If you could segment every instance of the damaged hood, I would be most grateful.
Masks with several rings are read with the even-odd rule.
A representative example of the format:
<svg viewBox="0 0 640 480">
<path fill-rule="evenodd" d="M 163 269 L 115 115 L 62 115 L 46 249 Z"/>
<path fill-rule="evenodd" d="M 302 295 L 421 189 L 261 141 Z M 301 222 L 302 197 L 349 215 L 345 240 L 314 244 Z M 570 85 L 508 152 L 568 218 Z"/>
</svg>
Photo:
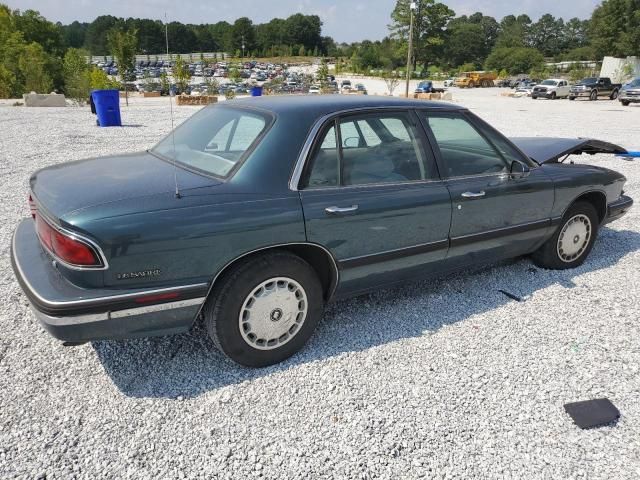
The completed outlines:
<svg viewBox="0 0 640 480">
<path fill-rule="evenodd" d="M 585 138 L 559 138 L 537 137 L 514 137 L 509 139 L 528 156 L 539 164 L 557 162 L 560 158 L 570 154 L 580 154 L 585 153 L 593 155 L 597 153 L 620 154 L 626 154 L 627 150 L 617 145 L 611 143 L 593 139 Z"/>
</svg>

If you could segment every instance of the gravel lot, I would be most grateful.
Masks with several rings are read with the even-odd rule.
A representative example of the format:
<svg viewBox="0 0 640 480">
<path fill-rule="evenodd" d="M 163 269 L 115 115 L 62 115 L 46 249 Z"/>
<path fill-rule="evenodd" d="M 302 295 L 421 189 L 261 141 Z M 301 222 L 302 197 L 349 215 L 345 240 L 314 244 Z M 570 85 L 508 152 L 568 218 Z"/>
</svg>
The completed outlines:
<svg viewBox="0 0 640 480">
<path fill-rule="evenodd" d="M 123 108 L 124 128 L 99 129 L 87 108 L 31 109 L 0 106 L 0 267 L 0 443 L 0 478 L 278 478 L 391 478 L 569 478 L 634 479 L 640 477 L 640 272 L 640 208 L 602 230 L 589 261 L 575 271 L 541 271 L 526 259 L 440 280 L 389 290 L 332 305 L 307 349 L 281 365 L 259 370 L 244 369 L 223 359 L 200 328 L 181 336 L 117 342 L 98 342 L 73 348 L 64 347 L 39 327 L 11 271 L 9 256 L 10 235 L 20 218 L 28 216 L 27 183 L 30 172 L 48 165 L 91 156 L 150 148 L 170 127 L 167 102 L 147 98 Z M 640 107 L 622 108 L 617 101 L 578 102 L 501 98 L 498 89 L 454 91 L 454 98 L 509 135 L 591 136 L 640 148 Z M 588 431 L 579 430 L 563 410 L 564 402 L 608 396 L 623 414 L 618 424 Z M 604 156 L 577 160 L 614 168 L 629 177 L 625 192 L 640 200 L 640 164 Z M 176 118 L 182 120 L 197 110 L 194 106 L 176 108 Z M 497 291 L 502 288 L 527 299 L 521 303 L 510 299 Z"/>
</svg>

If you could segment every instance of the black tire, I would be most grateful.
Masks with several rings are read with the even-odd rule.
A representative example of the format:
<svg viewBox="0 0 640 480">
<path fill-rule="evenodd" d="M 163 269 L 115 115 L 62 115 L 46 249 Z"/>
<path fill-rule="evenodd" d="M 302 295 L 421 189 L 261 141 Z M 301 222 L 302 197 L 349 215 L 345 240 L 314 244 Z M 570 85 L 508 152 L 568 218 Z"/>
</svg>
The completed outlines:
<svg viewBox="0 0 640 480">
<path fill-rule="evenodd" d="M 550 98 L 551 100 L 555 100 L 556 98 L 556 92 L 552 92 Z"/>
<path fill-rule="evenodd" d="M 598 98 L 598 94 L 597 90 L 592 90 L 590 94 L 589 100 L 592 101 L 596 101 Z"/>
<path fill-rule="evenodd" d="M 624 106 L 629 106 L 630 104 L 630 102 L 628 101 L 621 101 L 621 104 Z"/>
<path fill-rule="evenodd" d="M 612 100 L 616 100 L 618 98 L 618 94 L 619 94 L 618 90 L 614 90 L 611 95 L 610 98 Z"/>
<path fill-rule="evenodd" d="M 571 206 L 565 213 L 556 232 L 537 251 L 532 254 L 532 260 L 538 267 L 549 269 L 567 269 L 574 268 L 582 264 L 588 256 L 596 239 L 599 227 L 599 219 L 598 214 L 595 208 L 591 203 L 584 201 L 578 201 Z M 559 253 L 562 249 L 559 244 L 560 237 L 568 223 L 574 220 L 578 216 L 584 216 L 588 217 L 590 224 L 589 237 L 587 243 L 574 259 L 568 256 L 563 259 Z M 569 238 L 566 242 L 572 242 Z"/>
<path fill-rule="evenodd" d="M 571 101 L 574 101 L 576 97 L 570 96 L 567 98 Z"/>
<path fill-rule="evenodd" d="M 532 98 L 534 100 L 535 100 L 539 97 L 532 95 L 531 99 Z"/>
<path fill-rule="evenodd" d="M 209 336 L 220 351 L 232 360 L 240 364 L 251 367 L 263 367 L 283 361 L 298 352 L 305 344 L 311 336 L 323 314 L 324 303 L 322 286 L 313 268 L 301 258 L 287 252 L 275 252 L 252 258 L 241 262 L 225 275 L 211 293 L 205 305 L 203 312 L 205 326 Z M 285 277 L 299 284 L 306 295 L 306 315 L 299 328 L 280 346 L 273 345 L 267 350 L 257 348 L 249 343 L 241 334 L 240 317 L 241 311 L 252 293 L 260 284 L 275 277 Z M 271 313 L 270 320 L 275 322 L 282 319 L 283 308 L 275 308 Z M 277 320 L 273 315 L 276 310 L 280 310 Z M 294 323 L 288 322 L 292 329 Z M 261 345 L 266 347 L 267 343 Z"/>
</svg>

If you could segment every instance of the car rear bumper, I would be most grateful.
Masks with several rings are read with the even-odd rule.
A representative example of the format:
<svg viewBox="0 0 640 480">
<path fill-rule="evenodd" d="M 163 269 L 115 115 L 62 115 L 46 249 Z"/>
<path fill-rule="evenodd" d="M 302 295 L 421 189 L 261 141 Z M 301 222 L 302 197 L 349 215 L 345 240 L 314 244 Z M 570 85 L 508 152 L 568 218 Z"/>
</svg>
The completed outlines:
<svg viewBox="0 0 640 480">
<path fill-rule="evenodd" d="M 30 219 L 25 219 L 18 226 L 14 234 L 11 250 L 11 259 L 14 272 L 38 319 L 47 331 L 56 338 L 69 342 L 83 342 L 102 339 L 117 339 L 169 334 L 183 332 L 189 329 L 205 299 L 208 287 L 207 283 L 173 286 L 150 289 L 84 289 L 70 283 L 56 269 L 52 260 L 43 250 L 35 233 L 34 222 Z"/>
<path fill-rule="evenodd" d="M 620 218 L 626 214 L 630 210 L 633 205 L 633 199 L 630 197 L 625 195 L 621 195 L 618 200 L 609 204 L 607 211 L 607 216 L 604 223 L 608 223 L 616 220 Z"/>
</svg>

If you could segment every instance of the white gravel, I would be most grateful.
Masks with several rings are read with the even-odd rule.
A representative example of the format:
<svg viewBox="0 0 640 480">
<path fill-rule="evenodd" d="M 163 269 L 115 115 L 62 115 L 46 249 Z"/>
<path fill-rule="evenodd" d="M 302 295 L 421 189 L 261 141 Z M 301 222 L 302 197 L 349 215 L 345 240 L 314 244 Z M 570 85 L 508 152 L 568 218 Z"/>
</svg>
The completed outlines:
<svg viewBox="0 0 640 480">
<path fill-rule="evenodd" d="M 282 364 L 262 370 L 243 369 L 223 359 L 200 329 L 186 335 L 121 342 L 100 342 L 67 349 L 43 331 L 37 323 L 10 269 L 9 242 L 16 223 L 27 214 L 27 181 L 30 173 L 44 166 L 86 157 L 148 148 L 170 129 L 166 101 L 136 100 L 122 112 L 126 128 L 97 129 L 88 108 L 35 109 L 0 106 L 0 295 L 0 478 L 234 478 L 315 479 L 482 478 L 635 479 L 640 477 L 640 272 L 640 206 L 623 219 L 604 228 L 588 262 L 577 270 L 557 272 L 538 270 L 527 259 L 441 280 L 385 291 L 332 305 L 305 351 Z M 579 102 L 500 98 L 498 89 L 453 92 L 455 99 L 510 135 L 591 136 L 640 148 L 640 107 L 621 108 L 616 101 Z M 564 412 L 563 403 L 605 396 L 611 399 L 623 414 L 617 425 L 586 431 L 579 430 Z M 629 177 L 625 191 L 640 200 L 640 165 L 603 155 L 580 160 L 614 168 Z M 497 291 L 502 288 L 528 299 L 516 303 Z M 189 117 L 197 108 L 176 108 L 177 119 Z"/>
</svg>

